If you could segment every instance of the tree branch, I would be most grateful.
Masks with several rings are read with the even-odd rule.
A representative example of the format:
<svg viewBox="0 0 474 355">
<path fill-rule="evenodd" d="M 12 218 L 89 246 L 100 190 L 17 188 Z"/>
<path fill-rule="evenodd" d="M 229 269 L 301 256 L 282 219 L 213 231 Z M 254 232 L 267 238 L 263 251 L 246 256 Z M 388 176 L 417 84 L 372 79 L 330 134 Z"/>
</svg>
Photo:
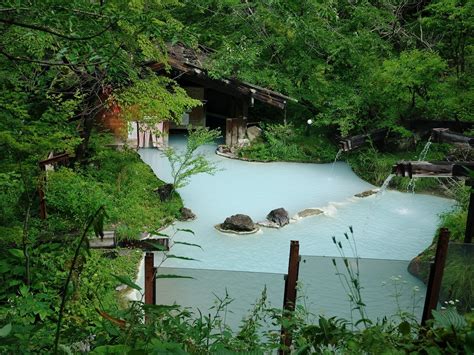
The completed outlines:
<svg viewBox="0 0 474 355">
<path fill-rule="evenodd" d="M 116 22 L 112 22 L 102 30 L 94 34 L 89 36 L 81 37 L 70 36 L 57 32 L 46 27 L 18 22 L 13 20 L 3 19 L 0 18 L 0 23 L 3 23 L 16 26 L 35 30 L 51 34 L 68 40 L 75 41 L 83 41 L 92 39 L 101 35 L 110 29 Z"/>
</svg>

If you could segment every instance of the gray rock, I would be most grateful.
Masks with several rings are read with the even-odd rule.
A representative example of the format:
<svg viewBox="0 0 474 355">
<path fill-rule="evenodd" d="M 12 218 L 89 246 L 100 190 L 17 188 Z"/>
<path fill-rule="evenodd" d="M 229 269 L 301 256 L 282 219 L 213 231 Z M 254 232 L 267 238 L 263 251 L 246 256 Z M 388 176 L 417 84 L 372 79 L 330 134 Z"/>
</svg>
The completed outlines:
<svg viewBox="0 0 474 355">
<path fill-rule="evenodd" d="M 155 192 L 157 192 L 161 201 L 164 202 L 165 202 L 171 199 L 172 193 L 174 190 L 173 184 L 164 184 L 155 190 Z"/>
<path fill-rule="evenodd" d="M 255 126 L 252 126 L 247 128 L 247 136 L 250 142 L 252 142 L 257 139 L 262 135 L 262 131 L 259 127 Z"/>
<path fill-rule="evenodd" d="M 252 231 L 256 229 L 255 225 L 253 221 L 249 216 L 241 214 L 237 214 L 227 218 L 226 219 L 220 226 L 223 230 L 242 231 Z"/>
<path fill-rule="evenodd" d="M 283 208 L 273 209 L 266 217 L 269 221 L 276 223 L 281 227 L 286 225 L 290 223 L 288 212 Z"/>
<path fill-rule="evenodd" d="M 363 198 L 373 195 L 377 193 L 377 191 L 373 190 L 369 190 L 362 192 L 354 195 L 354 196 L 359 198 Z"/>
<path fill-rule="evenodd" d="M 320 209 L 316 208 L 309 208 L 299 212 L 297 215 L 300 218 L 305 218 L 311 216 L 322 214 L 324 212 Z"/>
<path fill-rule="evenodd" d="M 180 210 L 180 215 L 181 213 L 180 220 L 182 221 L 186 221 L 193 220 L 197 217 L 196 216 L 191 210 L 191 209 L 184 207 L 183 206 Z"/>
</svg>

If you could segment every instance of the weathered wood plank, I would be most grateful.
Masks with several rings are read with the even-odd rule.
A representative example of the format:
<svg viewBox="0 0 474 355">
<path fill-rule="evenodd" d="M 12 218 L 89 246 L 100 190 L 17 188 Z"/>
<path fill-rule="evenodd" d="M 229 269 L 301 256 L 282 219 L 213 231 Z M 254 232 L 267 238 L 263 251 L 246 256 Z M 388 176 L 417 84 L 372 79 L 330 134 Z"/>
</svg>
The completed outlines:
<svg viewBox="0 0 474 355">
<path fill-rule="evenodd" d="M 228 147 L 232 146 L 232 120 L 231 118 L 227 118 L 226 121 L 226 134 L 225 143 Z"/>
<path fill-rule="evenodd" d="M 357 135 L 349 137 L 342 139 L 339 143 L 340 148 L 345 152 L 350 151 L 356 149 L 360 147 L 370 140 L 374 142 L 378 142 L 382 141 L 386 138 L 387 134 L 387 129 L 383 128 L 382 129 L 378 129 L 371 132 L 367 134 Z"/>
<path fill-rule="evenodd" d="M 450 131 L 448 128 L 434 128 L 432 131 L 434 140 L 437 142 L 444 143 L 463 143 L 471 145 L 469 146 L 474 146 L 474 138 L 466 136 L 462 134 L 455 132 Z"/>
<path fill-rule="evenodd" d="M 239 127 L 238 123 L 238 119 L 234 119 L 236 118 L 232 119 L 232 136 L 231 145 L 233 146 L 237 145 L 238 141 L 238 131 Z"/>
<path fill-rule="evenodd" d="M 464 176 L 469 176 L 469 170 L 474 170 L 474 162 L 457 162 L 435 161 L 402 161 L 394 165 L 391 172 L 398 176 L 413 177 L 441 177 Z"/>
</svg>

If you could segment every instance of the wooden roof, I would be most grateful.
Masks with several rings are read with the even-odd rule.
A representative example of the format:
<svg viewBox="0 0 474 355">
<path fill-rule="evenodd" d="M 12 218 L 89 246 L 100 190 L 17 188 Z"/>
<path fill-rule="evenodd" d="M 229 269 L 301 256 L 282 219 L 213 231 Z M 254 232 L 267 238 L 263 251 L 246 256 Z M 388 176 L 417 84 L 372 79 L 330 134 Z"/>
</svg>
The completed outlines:
<svg viewBox="0 0 474 355">
<path fill-rule="evenodd" d="M 176 44 L 168 47 L 168 64 L 182 76 L 188 80 L 234 96 L 242 96 L 254 99 L 279 108 L 283 110 L 289 100 L 296 101 L 296 100 L 282 94 L 259 86 L 233 79 L 211 79 L 208 75 L 204 65 L 213 50 L 199 45 L 196 49 L 189 48 L 181 44 Z M 148 64 L 154 71 L 162 71 L 165 67 L 163 63 L 152 62 Z"/>
</svg>

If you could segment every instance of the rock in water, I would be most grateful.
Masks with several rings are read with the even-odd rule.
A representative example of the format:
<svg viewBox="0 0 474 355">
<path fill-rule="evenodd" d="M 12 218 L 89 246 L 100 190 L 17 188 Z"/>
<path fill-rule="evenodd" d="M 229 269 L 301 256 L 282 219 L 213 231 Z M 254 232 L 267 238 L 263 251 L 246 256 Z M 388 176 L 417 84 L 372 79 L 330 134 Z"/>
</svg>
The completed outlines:
<svg viewBox="0 0 474 355">
<path fill-rule="evenodd" d="M 299 212 L 297 215 L 298 218 L 304 218 L 317 215 L 324 213 L 323 210 L 316 208 L 309 208 Z"/>
<path fill-rule="evenodd" d="M 262 131 L 259 127 L 255 126 L 252 126 L 247 128 L 247 136 L 249 141 L 252 142 L 258 138 L 262 135 Z"/>
<path fill-rule="evenodd" d="M 363 192 L 362 192 L 354 195 L 354 196 L 360 198 L 364 198 L 375 194 L 378 192 L 375 190 L 368 190 Z"/>
<path fill-rule="evenodd" d="M 157 192 L 161 201 L 164 202 L 170 200 L 171 198 L 172 193 L 174 189 L 173 184 L 165 184 L 156 189 L 155 192 Z"/>
<path fill-rule="evenodd" d="M 186 221 L 193 220 L 197 217 L 196 216 L 191 210 L 191 209 L 184 207 L 183 206 L 180 210 L 181 215 L 180 218 L 181 221 Z"/>
<path fill-rule="evenodd" d="M 266 217 L 269 221 L 276 223 L 281 227 L 286 225 L 289 224 L 289 216 L 287 211 L 283 208 L 273 209 Z"/>
<path fill-rule="evenodd" d="M 256 227 L 253 221 L 249 216 L 242 214 L 237 214 L 230 217 L 229 217 L 221 224 L 221 228 L 225 230 L 240 231 L 251 231 L 255 230 Z"/>
</svg>

